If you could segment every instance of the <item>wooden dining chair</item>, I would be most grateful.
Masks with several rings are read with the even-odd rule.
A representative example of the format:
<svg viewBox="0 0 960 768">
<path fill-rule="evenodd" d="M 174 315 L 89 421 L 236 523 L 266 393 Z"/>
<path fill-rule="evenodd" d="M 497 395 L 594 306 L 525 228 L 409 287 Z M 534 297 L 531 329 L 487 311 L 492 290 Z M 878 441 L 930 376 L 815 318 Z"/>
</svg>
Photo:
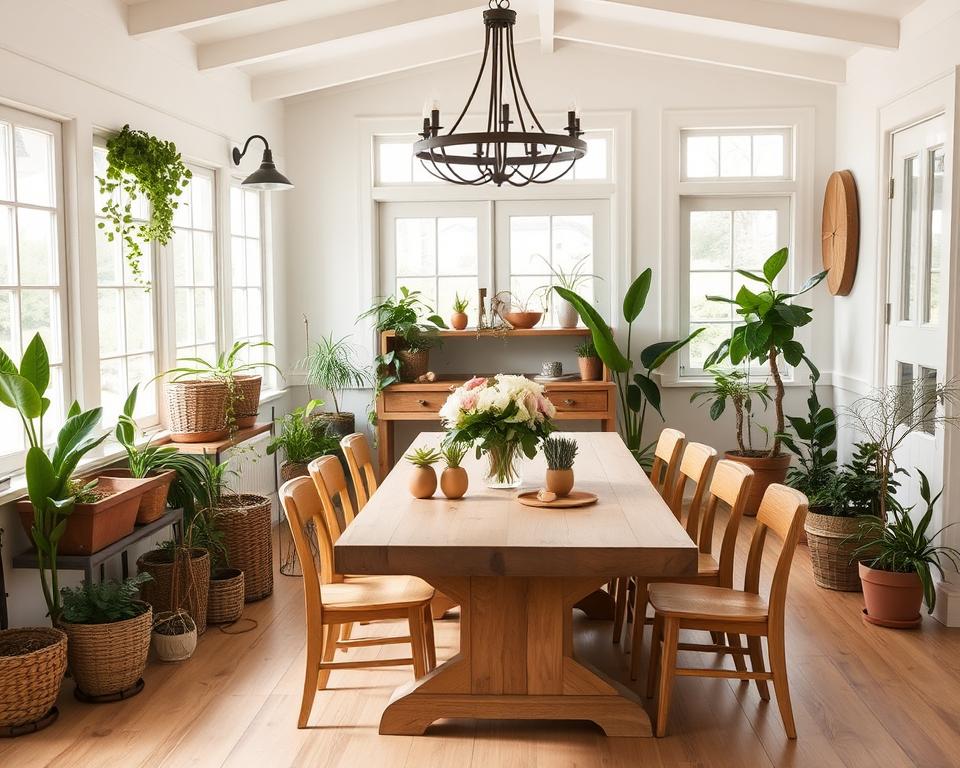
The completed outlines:
<svg viewBox="0 0 960 768">
<path fill-rule="evenodd" d="M 634 615 L 631 649 L 631 679 L 635 680 L 639 677 L 644 626 L 653 622 L 646 615 L 648 585 L 662 581 L 689 583 L 732 588 L 736 542 L 743 513 L 748 501 L 754 475 L 753 470 L 743 464 L 727 460 L 722 460 L 715 463 L 708 489 L 704 495 L 699 489 L 687 510 L 685 525 L 688 535 L 698 544 L 698 573 L 682 580 L 678 578 L 637 580 L 635 592 Z M 692 455 L 690 463 L 684 455 L 684 464 L 695 474 L 704 473 L 712 455 L 697 444 L 690 444 L 686 452 Z M 718 506 L 722 502 L 730 508 L 720 547 L 719 559 L 713 556 L 714 531 Z M 722 633 L 713 633 L 714 643 L 724 642 Z M 735 654 L 734 659 L 738 669 L 743 668 L 743 660 Z M 707 488 L 707 482 L 701 481 L 701 488 Z M 705 503 L 701 503 L 703 496 L 707 497 Z"/>
<path fill-rule="evenodd" d="M 361 511 L 378 486 L 378 482 L 374 469 L 368 441 L 363 433 L 353 433 L 342 438 L 339 443 L 346 458 L 357 501 L 357 511 Z"/>
<path fill-rule="evenodd" d="M 418 679 L 435 667 L 435 652 L 429 606 L 435 590 L 417 577 L 397 576 L 340 576 L 333 570 L 333 538 L 328 534 L 324 505 L 311 478 L 298 477 L 287 482 L 280 488 L 279 495 L 303 569 L 303 579 L 305 600 L 307 657 L 302 701 L 297 728 L 306 728 L 317 691 L 326 687 L 332 669 L 368 668 L 411 664 Z M 340 639 L 340 627 L 348 623 L 406 619 L 410 634 L 402 636 Z M 391 644 L 411 643 L 411 657 L 333 660 L 336 650 Z M 308 538 L 308 525 L 311 521 L 319 543 L 321 568 L 309 567 L 314 561 Z"/>
<path fill-rule="evenodd" d="M 680 462 L 685 442 L 685 434 L 673 428 L 664 428 L 661 432 L 654 450 L 654 458 L 650 474 L 651 483 L 665 500 L 673 484 L 673 480 Z M 610 586 L 610 590 L 614 597 L 614 611 L 613 642 L 616 644 L 620 642 L 628 612 L 631 581 L 629 577 L 616 577 Z"/>
<path fill-rule="evenodd" d="M 758 511 L 756 527 L 748 554 L 743 591 L 730 588 L 677 583 L 658 583 L 649 585 L 648 598 L 655 611 L 654 634 L 646 693 L 651 697 L 659 666 L 659 695 L 656 735 L 665 735 L 674 676 L 696 676 L 755 680 L 762 700 L 769 700 L 768 681 L 772 681 L 786 734 L 791 740 L 797 737 L 789 692 L 785 651 L 784 620 L 787 586 L 794 554 L 807 511 L 808 502 L 804 494 L 780 484 L 772 484 L 765 492 Z M 749 655 L 752 671 L 720 668 L 695 668 L 677 667 L 677 650 L 711 651 L 724 654 Z M 771 531 L 783 540 L 767 600 L 759 595 L 760 570 L 767 533 Z M 678 642 L 681 628 L 748 636 L 748 648 L 716 644 L 710 645 Z M 771 671 L 765 669 L 761 639 L 765 635 Z"/>
</svg>

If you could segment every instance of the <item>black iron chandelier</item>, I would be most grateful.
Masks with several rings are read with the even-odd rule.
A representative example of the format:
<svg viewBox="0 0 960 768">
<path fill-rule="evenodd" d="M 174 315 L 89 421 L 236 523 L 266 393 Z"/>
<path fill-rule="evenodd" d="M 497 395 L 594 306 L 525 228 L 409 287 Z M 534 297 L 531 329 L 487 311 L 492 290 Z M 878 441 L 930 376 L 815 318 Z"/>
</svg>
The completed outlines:
<svg viewBox="0 0 960 768">
<path fill-rule="evenodd" d="M 414 144 L 414 152 L 428 172 L 443 180 L 462 185 L 480 185 L 491 182 L 498 185 L 524 186 L 531 183 L 544 184 L 558 180 L 571 170 L 575 162 L 586 154 L 586 142 L 581 139 L 580 121 L 575 109 L 568 111 L 565 133 L 550 133 L 546 131 L 531 106 L 519 76 L 515 53 L 513 31 L 517 13 L 509 8 L 509 0 L 489 0 L 488 10 L 484 11 L 485 45 L 480 70 L 466 103 L 451 129 L 441 135 L 439 107 L 434 104 L 428 116 L 424 115 L 421 139 Z M 486 130 L 478 132 L 457 132 L 479 89 L 489 62 L 490 68 Z"/>
</svg>

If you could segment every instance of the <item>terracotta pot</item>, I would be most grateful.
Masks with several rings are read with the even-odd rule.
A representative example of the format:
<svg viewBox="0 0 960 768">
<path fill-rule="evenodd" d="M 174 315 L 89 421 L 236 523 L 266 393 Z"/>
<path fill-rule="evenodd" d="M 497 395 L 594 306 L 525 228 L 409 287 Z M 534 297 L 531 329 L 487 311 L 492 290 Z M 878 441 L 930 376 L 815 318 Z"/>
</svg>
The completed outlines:
<svg viewBox="0 0 960 768">
<path fill-rule="evenodd" d="M 166 509 L 166 503 L 170 487 L 177 474 L 175 470 L 165 470 L 160 472 L 151 472 L 145 477 L 140 479 L 151 482 L 144 486 L 145 490 L 141 498 L 136 520 L 137 525 L 149 523 L 162 517 Z M 131 472 L 128 468 L 105 469 L 98 472 L 100 477 L 113 477 L 132 478 Z"/>
<path fill-rule="evenodd" d="M 546 489 L 554 493 L 559 497 L 567 496 L 573 488 L 574 484 L 574 473 L 572 469 L 566 469 L 558 470 L 548 469 L 546 472 Z"/>
<path fill-rule="evenodd" d="M 396 357 L 399 363 L 399 377 L 402 382 L 410 383 L 415 382 L 418 377 L 426 373 L 429 369 L 429 350 L 396 350 Z"/>
<path fill-rule="evenodd" d="M 769 459 L 765 454 L 758 456 L 746 456 L 737 451 L 726 451 L 725 458 L 732 461 L 744 464 L 753 470 L 754 476 L 750 491 L 744 511 L 745 516 L 756 516 L 763 496 L 768 486 L 772 484 L 784 482 L 791 460 L 790 454 L 782 454 Z"/>
<path fill-rule="evenodd" d="M 259 409 L 261 387 L 262 383 L 262 377 L 258 375 L 237 375 L 235 379 L 235 387 L 234 418 L 237 428 L 249 428 L 255 425 Z"/>
<path fill-rule="evenodd" d="M 437 487 L 437 478 L 435 470 L 431 467 L 414 467 L 410 475 L 409 482 L 409 489 L 414 498 L 420 499 L 424 499 L 432 497 Z"/>
<path fill-rule="evenodd" d="M 501 315 L 512 327 L 519 329 L 528 329 L 533 328 L 541 319 L 544 313 L 540 312 L 526 312 L 512 311 L 510 312 L 505 312 Z"/>
<path fill-rule="evenodd" d="M 468 317 L 466 313 L 462 312 L 454 312 L 451 317 L 451 325 L 456 330 L 463 330 L 467 327 Z"/>
<path fill-rule="evenodd" d="M 346 436 L 355 432 L 355 414 L 351 412 L 331 412 L 323 411 L 312 414 L 309 420 L 311 424 L 316 423 L 325 424 L 329 435 L 340 437 Z"/>
<path fill-rule="evenodd" d="M 448 467 L 443 470 L 440 479 L 440 488 L 445 497 L 449 499 L 458 499 L 464 496 L 468 488 L 468 475 L 463 467 Z"/>
<path fill-rule="evenodd" d="M 578 364 L 580 372 L 581 380 L 586 381 L 591 381 L 600 380 L 602 376 L 602 363 L 599 357 L 578 357 Z"/>
<path fill-rule="evenodd" d="M 923 599 L 922 583 L 917 572 L 902 573 L 873 569 L 861 562 L 859 568 L 866 608 L 864 618 L 869 623 L 892 628 L 911 628 L 919 626 L 921 622 L 920 610 Z"/>
<path fill-rule="evenodd" d="M 96 552 L 130 534 L 134 531 L 141 499 L 145 489 L 155 482 L 152 478 L 143 479 L 114 477 L 99 475 L 98 489 L 110 492 L 110 496 L 94 503 L 76 504 L 69 516 L 65 532 L 59 543 L 58 555 L 88 555 Z M 34 515 L 33 507 L 29 499 L 19 499 L 16 504 L 23 528 L 32 541 L 31 531 Z"/>
<path fill-rule="evenodd" d="M 577 328 L 579 321 L 579 314 L 574 306 L 565 299 L 560 298 L 556 306 L 557 308 L 557 318 L 559 326 L 566 329 Z"/>
</svg>

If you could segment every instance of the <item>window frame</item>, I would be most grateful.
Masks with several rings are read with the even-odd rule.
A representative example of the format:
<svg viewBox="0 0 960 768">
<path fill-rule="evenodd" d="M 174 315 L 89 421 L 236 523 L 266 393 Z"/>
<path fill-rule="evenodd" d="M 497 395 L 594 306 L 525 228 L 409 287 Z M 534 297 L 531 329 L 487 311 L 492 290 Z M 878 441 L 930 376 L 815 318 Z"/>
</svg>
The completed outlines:
<svg viewBox="0 0 960 768">
<path fill-rule="evenodd" d="M 680 181 L 685 182 L 714 182 L 725 184 L 732 182 L 791 181 L 794 177 L 794 132 L 791 126 L 764 127 L 760 126 L 741 126 L 721 128 L 683 128 L 680 132 Z M 752 137 L 776 135 L 783 137 L 783 173 L 779 175 L 763 176 L 753 174 L 751 161 L 751 174 L 747 176 L 721 176 L 722 169 L 718 164 L 718 176 L 689 176 L 687 172 L 687 140 L 691 137 L 714 136 L 720 137 L 745 135 Z M 722 161 L 722 157 L 718 155 L 718 160 Z"/>
</svg>

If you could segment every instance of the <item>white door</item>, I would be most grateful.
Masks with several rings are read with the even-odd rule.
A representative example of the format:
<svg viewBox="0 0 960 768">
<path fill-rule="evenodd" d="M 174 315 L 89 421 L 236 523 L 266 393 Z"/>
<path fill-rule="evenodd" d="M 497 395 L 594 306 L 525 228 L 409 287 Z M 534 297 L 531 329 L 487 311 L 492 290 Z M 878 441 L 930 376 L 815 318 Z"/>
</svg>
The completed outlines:
<svg viewBox="0 0 960 768">
<path fill-rule="evenodd" d="M 887 383 L 902 386 L 905 397 L 919 387 L 932 387 L 944 382 L 948 338 L 946 311 L 948 307 L 951 164 L 945 117 L 940 115 L 893 134 L 891 154 L 891 182 L 886 361 Z M 919 428 L 903 445 L 896 457 L 898 465 L 910 471 L 911 477 L 902 476 L 903 485 L 897 498 L 908 505 L 919 502 L 918 485 L 914 468 L 921 468 L 928 476 L 935 492 L 943 482 L 943 433 L 930 420 L 919 417 Z"/>
</svg>

